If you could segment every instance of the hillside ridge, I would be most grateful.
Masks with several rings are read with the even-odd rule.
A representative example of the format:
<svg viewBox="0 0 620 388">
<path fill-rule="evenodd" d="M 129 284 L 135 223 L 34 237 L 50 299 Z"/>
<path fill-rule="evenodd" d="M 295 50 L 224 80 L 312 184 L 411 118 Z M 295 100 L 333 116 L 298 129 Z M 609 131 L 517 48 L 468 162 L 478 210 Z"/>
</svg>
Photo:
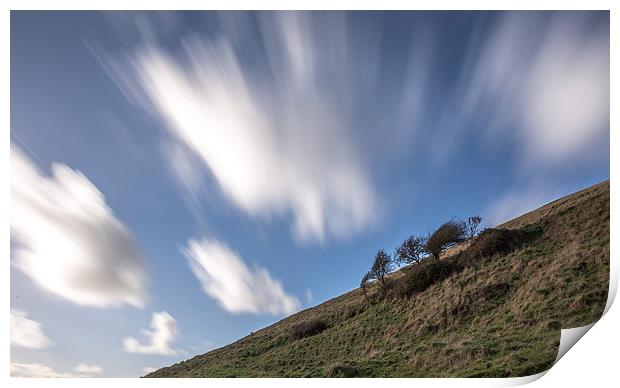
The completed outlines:
<svg viewBox="0 0 620 388">
<path fill-rule="evenodd" d="M 586 325 L 596 321 L 602 313 L 606 302 L 609 276 L 609 179 L 556 200 L 501 224 L 496 228 L 527 237 L 517 242 L 508 250 L 486 256 L 471 252 L 476 242 L 465 244 L 445 254 L 441 261 L 460 263 L 459 270 L 437 281 L 424 290 L 406 294 L 402 292 L 402 280 L 415 265 L 398 270 L 388 276 L 393 288 L 386 294 L 377 283 L 371 285 L 368 298 L 357 288 L 317 305 L 294 314 L 223 347 L 150 373 L 146 377 L 485 377 L 514 377 L 534 374 L 548 369 L 555 359 L 561 329 Z M 321 326 L 306 336 L 295 335 L 296 327 L 317 324 Z"/>
</svg>

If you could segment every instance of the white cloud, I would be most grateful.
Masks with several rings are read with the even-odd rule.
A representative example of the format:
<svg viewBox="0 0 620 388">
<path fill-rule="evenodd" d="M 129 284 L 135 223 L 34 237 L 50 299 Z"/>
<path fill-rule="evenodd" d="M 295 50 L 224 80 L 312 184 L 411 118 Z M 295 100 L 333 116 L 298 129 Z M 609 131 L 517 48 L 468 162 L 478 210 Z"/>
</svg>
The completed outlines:
<svg viewBox="0 0 620 388">
<path fill-rule="evenodd" d="M 64 373 L 58 372 L 51 367 L 43 364 L 37 363 L 26 363 L 10 362 L 10 377 L 35 378 L 58 378 L 77 377 L 81 377 L 70 373 Z"/>
<path fill-rule="evenodd" d="M 496 226 L 537 208 L 561 196 L 561 193 L 556 190 L 552 190 L 546 185 L 534 181 L 526 185 L 525 183 L 522 187 L 516 186 L 511 190 L 508 191 L 492 203 L 482 212 L 485 223 L 491 226 Z"/>
<path fill-rule="evenodd" d="M 169 346 L 173 343 L 178 336 L 179 332 L 176 321 L 172 316 L 165 311 L 152 314 L 151 325 L 151 329 L 142 329 L 142 333 L 148 338 L 148 343 L 142 343 L 133 337 L 126 337 L 123 341 L 123 347 L 125 351 L 132 353 L 152 354 L 163 355 L 176 355 L 177 351 Z"/>
<path fill-rule="evenodd" d="M 523 144 L 522 161 L 529 166 L 539 168 L 542 161 L 548 164 L 561 163 L 588 152 L 593 144 L 609 136 L 610 93 L 609 48 L 609 32 L 607 23 L 596 24 L 592 19 L 591 14 L 563 12 L 545 16 L 539 14 L 512 12 L 500 19 L 483 43 L 476 42 L 473 57 L 477 58 L 462 82 L 466 86 L 462 101 L 463 110 L 469 114 L 488 115 L 487 129 L 490 137 L 497 137 L 503 130 L 514 129 L 517 140 Z"/>
<path fill-rule="evenodd" d="M 314 297 L 311 289 L 307 288 L 309 289 L 306 289 L 306 299 L 308 303 L 312 303 L 314 299 Z"/>
<path fill-rule="evenodd" d="M 220 303 L 226 310 L 232 313 L 252 313 L 256 314 L 267 313 L 274 315 L 285 314 L 291 314 L 299 309 L 300 303 L 296 298 L 286 293 L 278 280 L 272 279 L 268 271 L 258 266 L 251 271 L 242 258 L 228 247 L 214 239 L 204 239 L 200 241 L 191 240 L 183 252 L 188 259 L 190 268 L 200 281 L 205 292 Z"/>
<path fill-rule="evenodd" d="M 17 147 L 11 145 L 11 239 L 15 241 L 17 246 L 12 253 L 12 265 L 27 275 L 42 289 L 80 305 L 103 307 L 125 304 L 143 306 L 146 299 L 146 269 L 145 261 L 128 230 L 115 217 L 111 209 L 106 205 L 104 196 L 83 174 L 63 164 L 52 163 L 50 176 L 45 176 L 38 169 Z"/>
<path fill-rule="evenodd" d="M 34 349 L 40 349 L 45 348 L 53 344 L 53 343 L 45 334 L 42 329 L 42 325 L 38 322 L 27 318 L 28 313 L 18 310 L 10 309 L 10 337 L 11 345 L 14 345 Z"/>
<path fill-rule="evenodd" d="M 372 211 L 376 196 L 356 143 L 357 137 L 346 103 L 346 87 L 336 88 L 334 82 L 345 82 L 346 72 L 332 53 L 316 50 L 317 32 L 311 29 L 308 15 L 296 13 L 277 13 L 263 16 L 260 25 L 271 75 L 257 74 L 255 68 L 241 66 L 232 42 L 224 38 L 213 40 L 184 39 L 182 54 L 169 55 L 151 42 L 131 61 L 136 82 L 130 82 L 135 97 L 164 120 L 172 143 L 180 143 L 201 160 L 202 167 L 192 166 L 194 177 L 188 167 L 186 158 L 179 158 L 176 146 L 165 147 L 173 152 L 168 158 L 190 190 L 196 190 L 196 182 L 205 170 L 211 173 L 225 197 L 252 216 L 266 216 L 291 212 L 293 219 L 293 229 L 298 239 L 323 241 L 327 236 L 346 236 L 365 227 L 373 221 Z M 337 34 L 323 37 L 333 50 L 346 35 L 341 31 Z M 320 77 L 330 76 L 337 72 L 333 82 L 321 82 Z M 127 84 L 128 75 L 116 75 Z M 262 76 L 271 77 L 266 83 Z"/>
<path fill-rule="evenodd" d="M 589 146 L 592 140 L 603 134 L 608 135 L 610 104 L 609 38 L 605 31 L 598 31 L 593 34 L 587 34 L 588 25 L 580 24 L 581 20 L 572 18 L 555 18 L 552 22 L 539 53 L 525 82 L 523 94 L 524 114 L 523 127 L 524 135 L 528 141 L 531 155 L 553 160 L 560 159 L 564 160 Z"/>
<path fill-rule="evenodd" d="M 94 365 L 89 365 L 84 363 L 80 363 L 74 367 L 74 371 L 81 373 L 90 374 L 99 374 L 103 373 L 103 371 L 102 367 Z"/>
<path fill-rule="evenodd" d="M 605 149 L 602 145 L 609 141 L 610 88 L 609 49 L 609 26 L 606 17 L 600 18 L 600 14 L 573 12 L 557 12 L 546 14 L 536 14 L 525 12 L 509 12 L 497 21 L 484 40 L 474 42 L 471 52 L 472 66 L 463 72 L 462 113 L 489 118 L 483 125 L 487 129 L 486 138 L 493 148 L 497 142 L 509 140 L 518 153 L 517 172 L 509 189 L 483 212 L 489 225 L 499 224 L 538 207 L 566 193 L 560 185 L 556 173 L 558 167 L 564 169 L 568 165 L 576 167 L 597 159 Z"/>
</svg>

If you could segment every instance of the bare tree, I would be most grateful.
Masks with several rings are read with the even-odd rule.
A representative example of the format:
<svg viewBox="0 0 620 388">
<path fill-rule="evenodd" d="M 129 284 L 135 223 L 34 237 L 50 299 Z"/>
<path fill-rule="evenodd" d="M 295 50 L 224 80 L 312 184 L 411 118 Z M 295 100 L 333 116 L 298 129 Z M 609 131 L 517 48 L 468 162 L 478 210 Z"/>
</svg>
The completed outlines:
<svg viewBox="0 0 620 388">
<path fill-rule="evenodd" d="M 447 249 L 465 240 L 466 238 L 466 223 L 452 220 L 443 224 L 434 232 L 429 236 L 424 247 L 425 251 L 431 255 L 432 255 L 435 260 L 439 260 L 440 254 Z"/>
<path fill-rule="evenodd" d="M 390 256 L 381 248 L 377 253 L 373 264 L 370 271 L 371 276 L 381 281 L 382 284 L 385 285 L 385 275 L 389 272 L 391 268 L 392 260 Z"/>
<path fill-rule="evenodd" d="M 395 258 L 399 264 L 410 264 L 413 262 L 419 263 L 423 256 L 425 252 L 424 248 L 426 241 L 425 237 L 412 235 L 407 238 L 400 246 L 396 248 L 395 254 Z"/>
<path fill-rule="evenodd" d="M 362 278 L 360 284 L 361 289 L 362 289 L 365 296 L 366 299 L 368 297 L 367 292 L 367 287 L 369 284 L 371 279 L 371 275 L 370 272 L 366 272 Z"/>
<path fill-rule="evenodd" d="M 478 233 L 480 223 L 482 222 L 482 218 L 479 216 L 472 216 L 467 219 L 466 230 L 467 228 L 467 237 L 470 239 L 474 238 Z"/>
</svg>

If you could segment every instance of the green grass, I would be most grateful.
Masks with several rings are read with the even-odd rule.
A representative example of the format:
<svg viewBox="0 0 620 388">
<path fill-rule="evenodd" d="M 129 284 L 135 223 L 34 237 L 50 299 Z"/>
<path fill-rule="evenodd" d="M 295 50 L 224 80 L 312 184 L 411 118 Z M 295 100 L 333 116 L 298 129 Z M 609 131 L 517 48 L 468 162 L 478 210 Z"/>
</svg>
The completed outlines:
<svg viewBox="0 0 620 388">
<path fill-rule="evenodd" d="M 560 329 L 590 324 L 600 317 L 606 303 L 609 277 L 609 185 L 608 181 L 551 203 L 500 226 L 507 229 L 537 231 L 537 235 L 509 254 L 478 262 L 419 293 L 406 298 L 382 297 L 377 285 L 370 286 L 369 300 L 357 289 L 312 308 L 302 311 L 224 347 L 151 373 L 148 377 L 488 377 L 524 376 L 544 371 L 552 365 L 559 349 Z M 315 335 L 295 340 L 290 332 L 298 323 L 318 318 L 328 323 L 328 328 Z M 404 273 L 400 271 L 390 276 L 390 281 L 397 282 Z"/>
</svg>

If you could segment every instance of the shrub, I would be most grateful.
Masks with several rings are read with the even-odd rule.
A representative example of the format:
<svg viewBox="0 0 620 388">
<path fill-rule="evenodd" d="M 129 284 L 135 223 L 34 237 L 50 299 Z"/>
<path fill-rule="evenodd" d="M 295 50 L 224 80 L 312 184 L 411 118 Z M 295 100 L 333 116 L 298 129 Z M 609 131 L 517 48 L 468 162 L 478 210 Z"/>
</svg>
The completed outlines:
<svg viewBox="0 0 620 388">
<path fill-rule="evenodd" d="M 315 335 L 320 333 L 328 328 L 328 324 L 321 319 L 316 318 L 301 322 L 295 325 L 291 329 L 291 335 L 294 340 L 297 340 Z"/>
<path fill-rule="evenodd" d="M 473 242 L 473 244 L 459 256 L 460 263 L 466 266 L 470 266 L 476 261 L 490 258 L 496 255 L 504 255 L 513 251 L 534 235 L 535 232 L 528 232 L 520 230 L 500 229 L 485 229 Z"/>
<path fill-rule="evenodd" d="M 326 373 L 327 377 L 359 377 L 363 375 L 363 371 L 355 365 L 350 364 L 346 363 L 337 363 L 332 365 L 328 368 Z"/>
<path fill-rule="evenodd" d="M 361 304 L 359 305 L 355 305 L 349 306 L 343 310 L 341 317 L 345 320 L 356 316 L 364 311 L 364 306 L 365 305 Z"/>
<path fill-rule="evenodd" d="M 424 246 L 426 252 L 433 256 L 434 259 L 438 261 L 441 253 L 445 250 L 465 240 L 466 232 L 466 225 L 462 222 L 452 220 L 443 224 L 434 232 L 428 237 Z"/>
<path fill-rule="evenodd" d="M 406 272 L 394 285 L 392 289 L 392 295 L 399 298 L 408 297 L 414 294 L 419 293 L 424 291 L 434 284 L 444 280 L 462 269 L 461 265 L 452 260 L 444 260 L 436 262 L 428 262 L 415 267 Z"/>
</svg>

